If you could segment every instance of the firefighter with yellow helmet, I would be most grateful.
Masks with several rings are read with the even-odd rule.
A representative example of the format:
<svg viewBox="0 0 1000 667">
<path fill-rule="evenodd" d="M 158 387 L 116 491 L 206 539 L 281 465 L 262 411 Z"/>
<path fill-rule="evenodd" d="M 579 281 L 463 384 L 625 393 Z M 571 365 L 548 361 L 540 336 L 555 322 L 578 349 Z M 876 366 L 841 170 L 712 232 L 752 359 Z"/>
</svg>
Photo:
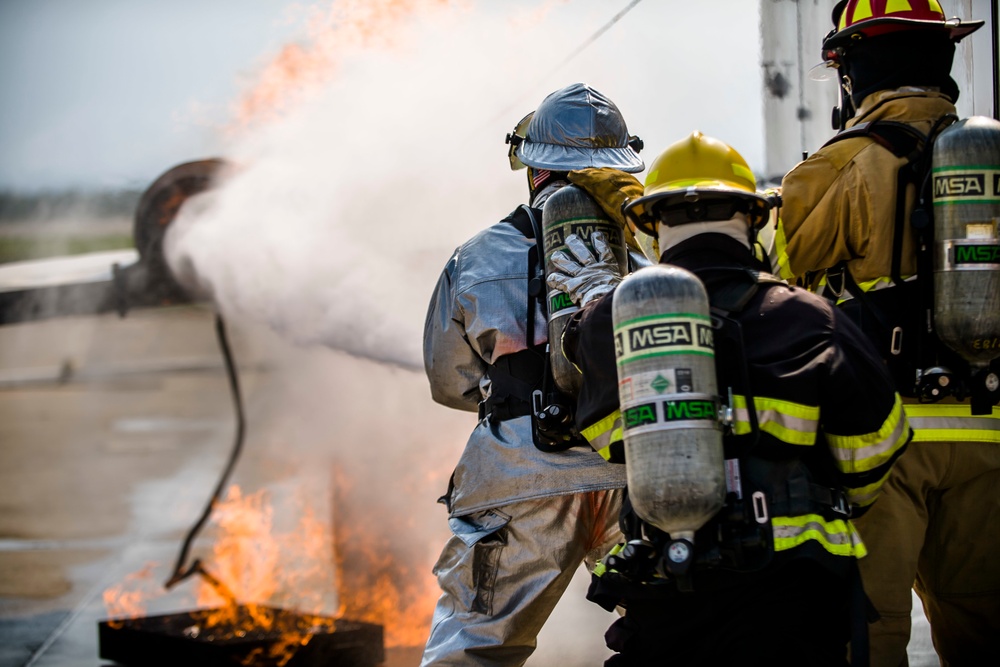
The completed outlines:
<svg viewBox="0 0 1000 667">
<path fill-rule="evenodd" d="M 652 164 L 639 197 L 625 204 L 624 213 L 641 230 L 656 236 L 663 252 L 660 263 L 611 280 L 614 290 L 604 293 L 608 281 L 594 278 L 618 271 L 612 256 L 595 240 L 596 256 L 572 238 L 547 281 L 582 305 L 563 335 L 563 351 L 582 371 L 583 381 L 576 411 L 580 431 L 612 462 L 625 463 L 628 485 L 622 520 L 626 541 L 613 550 L 594 574 L 588 598 L 606 608 L 626 608 L 605 636 L 615 654 L 605 665 L 845 665 L 849 638 L 857 639 L 856 656 L 864 653 L 865 607 L 856 562 L 866 550 L 851 521 L 872 506 L 891 467 L 905 449 L 911 432 L 889 374 L 862 332 L 825 299 L 777 279 L 754 253 L 756 233 L 768 218 L 773 201 L 757 192 L 754 175 L 741 155 L 726 143 L 697 132 L 667 148 Z M 605 170 L 588 170 L 589 183 L 623 176 Z"/>
<path fill-rule="evenodd" d="M 860 564 L 866 589 L 882 618 L 872 625 L 872 664 L 895 667 L 906 663 L 911 611 L 911 588 L 915 586 L 930 622 L 934 645 L 945 664 L 982 664 L 983 656 L 995 655 L 1000 628 L 1000 465 L 999 348 L 990 342 L 1000 338 L 1000 186 L 989 176 L 1000 169 L 1000 122 L 979 117 L 957 122 L 955 105 L 960 90 L 950 75 L 956 43 L 984 23 L 948 18 L 938 0 L 843 0 L 834 8 L 834 26 L 821 45 L 824 61 L 838 73 L 842 101 L 833 118 L 839 134 L 785 176 L 781 191 L 783 202 L 775 237 L 780 276 L 823 292 L 842 306 L 870 337 L 892 373 L 915 432 L 913 443 L 887 480 L 881 502 L 857 524 L 871 552 Z"/>
</svg>

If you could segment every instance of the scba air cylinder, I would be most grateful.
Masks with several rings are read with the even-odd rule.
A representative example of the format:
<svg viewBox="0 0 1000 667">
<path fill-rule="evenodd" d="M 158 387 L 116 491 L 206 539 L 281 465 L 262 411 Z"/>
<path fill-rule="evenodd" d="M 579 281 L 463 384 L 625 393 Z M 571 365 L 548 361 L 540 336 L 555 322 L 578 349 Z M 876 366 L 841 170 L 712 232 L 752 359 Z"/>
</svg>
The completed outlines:
<svg viewBox="0 0 1000 667">
<path fill-rule="evenodd" d="M 658 265 L 638 270 L 626 278 L 615 291 L 612 310 L 629 496 L 637 515 L 672 536 L 692 542 L 694 533 L 722 508 L 726 493 L 722 433 L 718 418 L 714 348 L 708 298 L 701 281 L 693 274 L 676 266 Z"/>
<path fill-rule="evenodd" d="M 993 358 L 1000 357 L 1000 121 L 976 115 L 945 129 L 935 140 L 932 158 L 932 184 L 935 246 L 934 261 L 934 323 L 938 337 L 970 363 L 974 369 L 984 369 Z"/>
<path fill-rule="evenodd" d="M 565 246 L 566 237 L 574 233 L 594 252 L 591 240 L 592 233 L 602 231 L 618 263 L 622 275 L 627 274 L 627 255 L 622 227 L 609 219 L 597 203 L 581 188 L 570 185 L 557 190 L 546 202 L 543 209 L 543 244 L 545 259 L 546 275 L 560 270 L 551 263 L 552 254 L 561 250 L 572 259 L 573 255 Z M 549 352 L 553 378 L 557 387 L 564 393 L 574 396 L 578 395 L 581 382 L 581 374 L 562 354 L 561 343 L 562 335 L 570 316 L 579 310 L 572 302 L 567 294 L 558 290 L 551 290 L 547 293 Z"/>
</svg>

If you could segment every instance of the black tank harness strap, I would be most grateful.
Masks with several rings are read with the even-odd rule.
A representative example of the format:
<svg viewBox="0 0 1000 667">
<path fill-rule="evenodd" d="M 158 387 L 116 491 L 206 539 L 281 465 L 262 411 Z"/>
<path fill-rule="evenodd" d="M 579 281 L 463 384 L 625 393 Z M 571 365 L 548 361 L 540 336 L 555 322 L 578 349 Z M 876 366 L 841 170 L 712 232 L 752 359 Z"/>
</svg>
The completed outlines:
<svg viewBox="0 0 1000 667">
<path fill-rule="evenodd" d="M 905 204 L 908 185 L 913 184 L 919 189 L 920 185 L 921 168 L 924 164 L 924 148 L 927 143 L 927 136 L 905 123 L 879 120 L 861 123 L 839 133 L 826 142 L 825 147 L 846 139 L 861 137 L 866 137 L 893 153 L 897 157 L 905 160 L 905 164 L 899 169 L 897 176 L 896 201 L 896 211 L 894 225 L 890 276 L 894 284 L 902 284 L 901 269 L 902 245 L 904 235 L 905 217 Z"/>
<path fill-rule="evenodd" d="M 540 311 L 547 320 L 547 311 L 540 211 L 522 204 L 504 220 L 512 225 L 526 238 L 534 241 L 527 254 L 526 276 L 528 281 L 525 321 L 525 350 L 499 357 L 488 369 L 491 386 L 490 396 L 479 404 L 480 419 L 487 418 L 491 424 L 518 417 L 532 416 L 532 433 L 534 445 L 545 453 L 560 452 L 575 446 L 589 447 L 589 443 L 574 431 L 571 419 L 569 427 L 540 425 L 539 413 L 554 401 L 558 401 L 562 410 L 569 404 L 554 387 L 548 353 L 548 344 L 534 345 L 536 313 Z"/>
<path fill-rule="evenodd" d="M 731 441 L 739 441 L 743 452 L 753 451 L 759 441 L 760 432 L 750 379 L 741 325 L 731 315 L 742 311 L 757 292 L 761 284 L 786 284 L 769 273 L 747 268 L 725 267 L 710 267 L 698 270 L 697 275 L 704 285 L 709 296 L 713 328 L 716 332 L 716 345 L 726 346 L 730 342 L 733 346 L 731 353 L 738 357 L 738 363 L 734 364 L 738 370 L 747 406 L 750 432 L 743 436 L 729 436 Z"/>
<path fill-rule="evenodd" d="M 909 185 L 915 185 L 917 199 L 909 221 L 916 241 L 916 289 L 921 315 L 915 336 L 916 340 L 915 353 L 907 355 L 916 367 L 925 368 L 935 365 L 935 344 L 932 326 L 933 302 L 933 232 L 930 185 L 931 162 L 934 141 L 942 129 L 958 120 L 954 114 L 946 114 L 937 120 L 927 135 L 905 123 L 881 120 L 861 123 L 839 133 L 828 141 L 825 146 L 853 137 L 867 137 L 906 162 L 898 170 L 890 275 L 893 285 L 898 286 L 905 282 L 901 274 L 902 248 L 906 222 L 906 197 Z M 837 300 L 846 290 L 873 320 L 882 340 L 889 341 L 888 355 L 897 356 L 902 353 L 903 333 L 901 327 L 895 327 L 850 274 L 846 261 L 842 261 L 826 271 L 827 285 Z"/>
<path fill-rule="evenodd" d="M 525 319 L 527 349 L 500 357 L 487 369 L 491 384 L 490 396 L 479 404 L 479 418 L 486 418 L 492 423 L 533 414 L 531 397 L 534 390 L 542 384 L 547 367 L 545 350 L 533 348 L 536 304 L 540 303 L 544 313 L 544 300 L 538 300 L 539 279 L 538 242 L 529 249 L 527 273 L 529 282 L 527 308 Z M 527 206 L 521 205 L 503 220 L 513 225 L 525 238 L 537 240 L 534 221 L 534 212 Z"/>
</svg>

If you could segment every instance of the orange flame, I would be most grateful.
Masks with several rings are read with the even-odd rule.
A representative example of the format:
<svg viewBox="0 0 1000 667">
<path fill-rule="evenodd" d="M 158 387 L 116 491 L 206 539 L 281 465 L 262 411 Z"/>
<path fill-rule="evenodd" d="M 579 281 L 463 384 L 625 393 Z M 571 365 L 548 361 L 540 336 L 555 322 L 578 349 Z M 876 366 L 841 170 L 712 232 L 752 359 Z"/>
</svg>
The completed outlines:
<svg viewBox="0 0 1000 667">
<path fill-rule="evenodd" d="M 331 79 L 344 59 L 352 53 L 375 49 L 387 50 L 395 47 L 405 21 L 422 11 L 459 4 L 458 0 L 337 0 L 324 10 L 313 6 L 306 27 L 306 42 L 286 45 L 273 60 L 262 68 L 255 83 L 237 104 L 234 113 L 238 126 L 245 127 L 256 121 L 271 120 L 280 116 Z"/>
<path fill-rule="evenodd" d="M 127 575 L 123 581 L 110 587 L 103 592 L 103 599 L 109 618 L 109 625 L 113 628 L 121 628 L 123 620 L 137 618 L 145 614 L 147 600 L 155 596 L 154 587 L 159 583 L 154 581 L 153 570 L 156 566 L 156 563 L 147 563 L 141 570 Z"/>
<path fill-rule="evenodd" d="M 277 541 L 271 537 L 273 522 L 273 510 L 266 500 L 264 490 L 244 497 L 238 486 L 234 485 L 229 488 L 226 498 L 213 509 L 213 518 L 221 532 L 221 537 L 216 541 L 209 569 L 224 584 L 231 587 L 240 599 L 255 602 L 268 600 L 278 588 L 279 581 L 275 574 L 279 565 L 279 549 Z M 198 590 L 197 604 L 206 606 L 223 602 L 214 587 L 203 581 Z"/>
<path fill-rule="evenodd" d="M 274 612 L 276 607 L 289 606 L 303 613 L 320 614 L 324 609 L 324 591 L 333 591 L 329 529 L 318 519 L 310 508 L 305 508 L 303 517 L 291 533 L 285 535 L 274 529 L 273 510 L 265 491 L 244 495 L 235 484 L 212 512 L 222 535 L 216 541 L 208 570 L 227 588 L 233 591 L 234 599 L 225 599 L 211 583 L 202 581 L 198 593 L 198 604 L 205 606 L 222 605 L 203 611 L 198 621 L 207 628 L 225 628 L 232 633 L 266 632 L 276 636 L 267 649 L 267 657 L 280 667 L 290 660 L 297 648 L 308 643 L 318 628 L 333 626 L 332 617 L 316 616 L 306 627 L 297 622 L 286 622 Z M 246 664 L 251 664 L 261 656 L 262 648 L 248 656 Z"/>
<path fill-rule="evenodd" d="M 414 547 L 422 547 L 411 539 L 413 529 L 407 527 L 408 517 L 405 512 L 388 511 L 375 500 L 367 499 L 359 503 L 345 474 L 337 471 L 335 475 L 335 501 L 334 536 L 340 609 L 337 616 L 379 624 L 384 627 L 386 647 L 421 647 L 426 640 L 435 603 L 440 592 L 427 564 L 413 555 Z"/>
<path fill-rule="evenodd" d="M 406 515 L 357 497 L 363 489 L 355 489 L 346 475 L 336 475 L 336 520 L 333 527 L 310 508 L 302 508 L 302 516 L 287 533 L 276 529 L 270 497 L 264 490 L 246 495 L 234 484 L 212 511 L 217 534 L 211 556 L 203 560 L 210 577 L 198 579 L 196 625 L 188 629 L 196 635 L 209 634 L 221 639 L 265 633 L 270 640 L 265 654 L 269 664 L 283 665 L 318 632 L 331 632 L 335 617 L 383 625 L 386 647 L 416 647 L 424 644 L 438 592 L 429 564 L 411 554 L 413 527 L 408 528 Z M 105 605 L 111 618 L 134 618 L 144 615 L 146 601 L 160 595 L 151 564 L 104 592 Z M 265 658 L 262 648 L 247 657 L 246 665 Z M 282 608 L 295 608 L 296 614 L 280 614 Z M 338 607 L 334 613 L 331 599 L 336 593 Z M 207 578 L 217 579 L 214 586 Z"/>
</svg>

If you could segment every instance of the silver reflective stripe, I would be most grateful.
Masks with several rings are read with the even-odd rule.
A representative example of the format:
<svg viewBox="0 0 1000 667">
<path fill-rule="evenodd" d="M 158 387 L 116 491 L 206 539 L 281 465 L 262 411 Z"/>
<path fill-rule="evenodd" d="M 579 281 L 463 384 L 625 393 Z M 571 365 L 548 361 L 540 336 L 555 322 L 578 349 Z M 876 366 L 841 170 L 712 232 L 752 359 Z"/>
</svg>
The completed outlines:
<svg viewBox="0 0 1000 667">
<path fill-rule="evenodd" d="M 853 464 L 842 468 L 847 472 L 863 472 L 877 467 L 889 459 L 904 443 L 909 431 L 909 423 L 902 408 L 901 400 L 897 395 L 894 407 L 879 430 L 870 434 L 846 436 L 827 433 L 826 435 L 836 459 L 841 462 L 848 462 Z"/>
<path fill-rule="evenodd" d="M 983 442 L 1000 443 L 1000 408 L 994 406 L 992 415 L 976 416 L 971 415 L 969 406 L 965 404 L 924 405 L 908 404 L 903 406 L 907 414 L 909 421 L 915 432 L 914 441 L 919 442 Z"/>
<path fill-rule="evenodd" d="M 616 410 L 606 417 L 592 425 L 582 430 L 581 434 L 587 439 L 593 449 L 602 454 L 603 457 L 607 458 L 603 452 L 608 448 L 614 439 L 621 439 L 622 435 L 622 425 L 621 414 L 619 410 Z"/>
<path fill-rule="evenodd" d="M 803 445 L 814 445 L 818 427 L 819 407 L 761 397 L 753 397 L 760 430 L 790 444 Z M 749 413 L 744 396 L 736 396 L 734 401 L 736 405 L 734 412 L 736 423 L 734 427 L 736 434 L 750 433 Z"/>
<path fill-rule="evenodd" d="M 817 540 L 829 552 L 836 555 L 862 557 L 866 551 L 860 536 L 849 521 L 839 520 L 827 521 L 817 515 L 810 514 L 796 517 L 773 517 L 772 522 L 775 550 L 780 551 L 791 549 L 810 540 Z"/>
</svg>

